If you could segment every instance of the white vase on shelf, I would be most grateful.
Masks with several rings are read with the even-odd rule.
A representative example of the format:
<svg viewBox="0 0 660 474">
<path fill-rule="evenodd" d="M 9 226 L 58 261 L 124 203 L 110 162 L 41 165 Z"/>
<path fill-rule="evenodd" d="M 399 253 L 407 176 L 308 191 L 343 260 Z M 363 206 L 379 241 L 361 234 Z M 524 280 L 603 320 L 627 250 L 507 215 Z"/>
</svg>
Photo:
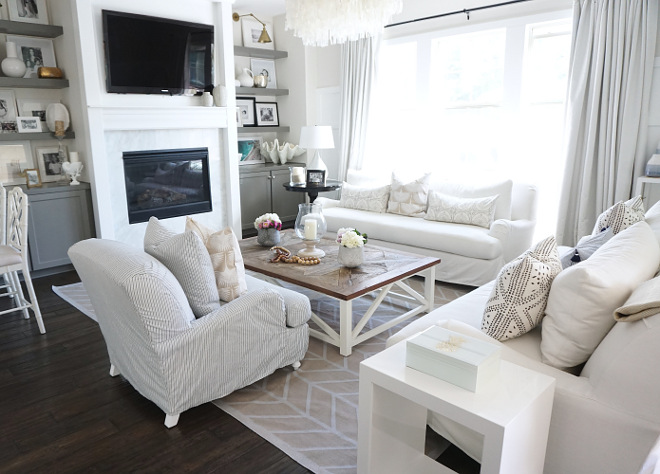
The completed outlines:
<svg viewBox="0 0 660 474">
<path fill-rule="evenodd" d="M 7 42 L 6 45 L 7 57 L 0 62 L 0 67 L 5 76 L 17 78 L 23 77 L 27 69 L 24 63 L 17 55 L 17 48 L 15 42 Z"/>
</svg>

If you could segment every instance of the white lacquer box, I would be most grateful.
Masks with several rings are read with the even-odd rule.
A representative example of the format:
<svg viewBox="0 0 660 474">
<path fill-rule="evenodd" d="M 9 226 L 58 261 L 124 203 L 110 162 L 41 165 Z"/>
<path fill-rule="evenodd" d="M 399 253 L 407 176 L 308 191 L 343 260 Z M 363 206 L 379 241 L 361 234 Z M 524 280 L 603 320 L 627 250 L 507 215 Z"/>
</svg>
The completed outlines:
<svg viewBox="0 0 660 474">
<path fill-rule="evenodd" d="M 496 379 L 499 371 L 501 347 L 497 345 L 437 326 L 433 326 L 407 341 L 406 346 L 406 365 L 412 368 L 436 377 L 468 390 L 476 392 Z"/>
</svg>

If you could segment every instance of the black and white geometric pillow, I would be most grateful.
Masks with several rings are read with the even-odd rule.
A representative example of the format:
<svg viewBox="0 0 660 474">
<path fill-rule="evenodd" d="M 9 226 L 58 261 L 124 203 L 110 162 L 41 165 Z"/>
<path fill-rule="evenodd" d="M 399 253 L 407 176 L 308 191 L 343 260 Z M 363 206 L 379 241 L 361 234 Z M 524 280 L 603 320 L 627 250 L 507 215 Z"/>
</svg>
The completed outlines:
<svg viewBox="0 0 660 474">
<path fill-rule="evenodd" d="M 598 218 L 593 230 L 592 234 L 598 234 L 609 226 L 612 230 L 614 235 L 640 221 L 645 220 L 645 210 L 641 195 L 624 202 L 619 201 L 601 214 Z"/>
</svg>

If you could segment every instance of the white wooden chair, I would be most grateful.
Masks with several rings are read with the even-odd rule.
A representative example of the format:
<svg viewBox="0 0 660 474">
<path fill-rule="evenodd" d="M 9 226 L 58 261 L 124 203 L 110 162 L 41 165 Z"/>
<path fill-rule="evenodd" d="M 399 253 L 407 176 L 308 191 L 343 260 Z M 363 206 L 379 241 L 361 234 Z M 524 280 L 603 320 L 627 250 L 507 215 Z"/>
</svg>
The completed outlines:
<svg viewBox="0 0 660 474">
<path fill-rule="evenodd" d="M 0 315 L 16 311 L 22 310 L 25 319 L 29 319 L 28 307 L 32 309 L 37 319 L 40 333 L 45 334 L 45 328 L 30 276 L 27 251 L 28 223 L 28 197 L 19 187 L 15 187 L 7 194 L 7 201 L 5 209 L 6 223 L 5 241 L 0 246 L 0 274 L 4 275 L 7 292 L 0 294 L 0 297 L 9 296 L 14 298 L 14 307 L 0 312 Z M 30 297 L 29 301 L 25 299 L 18 274 L 21 271 Z"/>
</svg>

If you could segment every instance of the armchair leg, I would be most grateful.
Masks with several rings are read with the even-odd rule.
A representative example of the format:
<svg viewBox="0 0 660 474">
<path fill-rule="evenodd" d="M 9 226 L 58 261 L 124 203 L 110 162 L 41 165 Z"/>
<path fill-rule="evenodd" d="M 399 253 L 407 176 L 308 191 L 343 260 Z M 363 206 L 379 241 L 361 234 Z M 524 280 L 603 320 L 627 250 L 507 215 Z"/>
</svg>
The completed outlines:
<svg viewBox="0 0 660 474">
<path fill-rule="evenodd" d="M 301 366 L 301 362 L 299 361 L 297 361 L 292 364 L 292 367 L 294 371 L 298 370 Z"/>
<path fill-rule="evenodd" d="M 111 364 L 109 375 L 112 377 L 116 377 L 116 376 L 120 375 L 120 371 L 113 365 L 115 364 Z"/>
<path fill-rule="evenodd" d="M 178 423 L 179 418 L 180 414 L 171 415 L 167 414 L 166 415 L 164 423 L 164 424 L 168 429 L 173 427 L 177 425 Z"/>
</svg>

